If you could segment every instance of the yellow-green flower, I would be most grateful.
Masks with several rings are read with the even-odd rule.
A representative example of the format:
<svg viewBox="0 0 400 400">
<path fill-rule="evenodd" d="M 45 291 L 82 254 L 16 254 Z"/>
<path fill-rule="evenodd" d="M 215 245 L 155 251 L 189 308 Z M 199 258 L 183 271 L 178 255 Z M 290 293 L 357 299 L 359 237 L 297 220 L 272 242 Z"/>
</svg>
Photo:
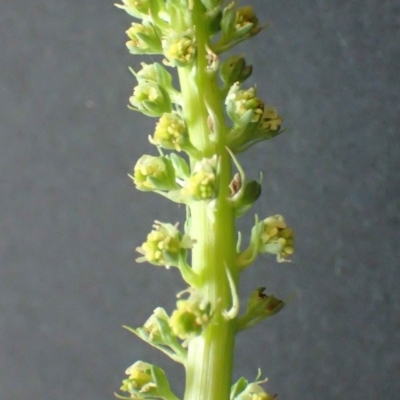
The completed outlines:
<svg viewBox="0 0 400 400">
<path fill-rule="evenodd" d="M 181 151 L 184 144 L 188 142 L 188 135 L 187 128 L 185 122 L 178 114 L 172 113 L 164 113 L 161 117 L 156 126 L 154 134 L 151 142 L 156 145 L 160 146 L 167 149 Z"/>
<path fill-rule="evenodd" d="M 188 236 L 179 232 L 175 225 L 155 221 L 154 230 L 149 233 L 146 241 L 138 248 L 136 250 L 143 255 L 136 260 L 138 262 L 149 262 L 154 265 L 161 266 L 178 266 L 180 258 L 186 254 L 186 250 L 192 247 L 192 242 Z"/>
<path fill-rule="evenodd" d="M 188 65 L 192 63 L 195 57 L 196 53 L 196 46 L 194 38 L 188 33 L 180 35 L 172 34 L 167 37 L 163 40 L 163 45 L 164 53 L 168 60 L 170 65 L 182 67 Z"/>
<path fill-rule="evenodd" d="M 132 25 L 126 32 L 130 40 L 126 44 L 126 45 L 131 54 L 158 54 L 162 53 L 162 48 L 160 36 L 155 27 L 149 23 L 137 24 L 139 23 L 132 23 Z"/>
<path fill-rule="evenodd" d="M 136 18 L 137 18 L 141 19 L 147 15 L 148 15 L 150 8 L 150 0 L 122 0 L 122 4 L 115 4 L 115 6 L 121 9 L 123 9 L 130 15 Z"/>
<path fill-rule="evenodd" d="M 277 110 L 274 108 L 266 107 L 263 113 L 261 118 L 260 129 L 263 130 L 270 130 L 275 131 L 279 130 L 282 124 L 282 119 L 278 114 Z"/>
<path fill-rule="evenodd" d="M 145 191 L 153 191 L 157 190 L 162 191 L 174 190 L 179 188 L 175 180 L 175 173 L 174 168 L 169 158 L 160 156 L 158 157 L 147 155 L 143 155 L 137 162 L 134 168 L 134 175 L 129 175 L 133 180 L 138 190 Z"/>
<path fill-rule="evenodd" d="M 217 160 L 216 156 L 209 159 L 203 159 L 199 162 L 197 162 L 189 179 L 186 181 L 185 186 L 182 190 L 182 192 L 185 196 L 189 196 L 195 200 L 208 200 L 214 198 L 216 195 L 217 190 L 216 186 L 217 174 L 216 169 L 217 165 Z"/>
<path fill-rule="evenodd" d="M 259 122 L 263 114 L 264 108 L 264 102 L 257 97 L 255 88 L 253 87 L 246 90 L 240 90 L 237 82 L 230 89 L 225 102 L 227 109 L 227 113 L 234 123 L 239 126 L 248 124 L 249 123 L 255 123 Z"/>
<path fill-rule="evenodd" d="M 159 84 L 152 82 L 142 82 L 134 88 L 133 95 L 129 99 L 131 106 L 127 106 L 135 111 L 139 111 L 146 115 L 153 117 L 160 117 L 163 113 L 172 111 L 172 106 L 170 97 L 167 91 Z"/>
<path fill-rule="evenodd" d="M 189 339 L 200 334 L 204 326 L 209 322 L 211 313 L 210 312 L 210 304 L 206 302 L 195 292 L 187 300 L 178 300 L 176 304 L 177 308 L 172 314 L 169 321 L 170 326 L 174 334 L 183 340 Z"/>
<path fill-rule="evenodd" d="M 262 254 L 266 252 L 277 255 L 277 259 L 280 263 L 283 261 L 294 253 L 294 233 L 292 229 L 287 228 L 284 218 L 280 215 L 276 215 L 268 218 L 261 222 L 263 225 L 263 230 L 261 234 L 261 246 L 260 250 Z"/>
</svg>

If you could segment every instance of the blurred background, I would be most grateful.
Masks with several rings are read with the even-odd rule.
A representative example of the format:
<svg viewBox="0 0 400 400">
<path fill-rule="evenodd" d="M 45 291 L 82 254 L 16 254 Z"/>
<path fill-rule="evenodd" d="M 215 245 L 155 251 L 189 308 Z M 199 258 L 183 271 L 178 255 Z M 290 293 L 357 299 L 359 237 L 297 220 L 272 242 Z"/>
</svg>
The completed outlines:
<svg viewBox="0 0 400 400">
<path fill-rule="evenodd" d="M 142 153 L 157 154 L 146 137 L 153 132 L 155 121 L 126 109 L 135 82 L 128 70 L 152 59 L 130 56 L 125 48 L 125 32 L 132 20 L 108 0 L 86 1 L 68 0 L 0 1 L 0 287 L 0 398 L 27 400 L 112 400 L 127 367 L 139 359 L 164 366 L 176 392 L 182 394 L 183 376 L 181 369 L 126 331 L 120 325 L 140 326 L 158 305 L 172 311 L 176 292 L 185 287 L 177 273 L 135 262 L 135 247 L 141 244 L 155 219 L 168 222 L 182 221 L 184 210 L 155 195 L 137 192 L 127 176 Z M 250 84 L 257 83 L 259 95 L 283 114 L 287 132 L 275 139 L 258 145 L 239 157 L 250 177 L 257 178 L 260 170 L 264 172 L 263 196 L 254 209 L 261 217 L 282 213 L 297 233 L 297 251 L 292 263 L 280 265 L 271 257 L 262 258 L 243 275 L 241 298 L 262 284 L 282 299 L 297 294 L 291 303 L 275 317 L 238 336 L 234 376 L 254 378 L 259 366 L 269 378 L 267 390 L 286 400 L 396 399 L 400 390 L 400 233 L 400 138 L 400 3 L 394 0 L 344 1 L 300 0 L 251 0 L 262 21 L 270 21 L 270 28 L 238 48 L 255 68 Z M 253 222 L 251 212 L 237 222 L 246 237 Z"/>
</svg>

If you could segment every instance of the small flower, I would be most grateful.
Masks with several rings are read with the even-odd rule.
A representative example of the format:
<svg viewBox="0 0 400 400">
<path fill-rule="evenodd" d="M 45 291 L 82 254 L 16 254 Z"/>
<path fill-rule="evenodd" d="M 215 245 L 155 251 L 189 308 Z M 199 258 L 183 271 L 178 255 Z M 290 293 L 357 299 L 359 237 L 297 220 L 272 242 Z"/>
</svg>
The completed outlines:
<svg viewBox="0 0 400 400">
<path fill-rule="evenodd" d="M 172 110 L 171 100 L 166 90 L 160 85 L 153 82 L 146 83 L 141 83 L 134 88 L 133 96 L 128 99 L 132 106 L 131 109 L 142 112 L 144 114 L 152 117 L 156 117 L 160 116 L 164 113 Z"/>
<path fill-rule="evenodd" d="M 255 31 L 259 30 L 258 25 L 258 19 L 255 14 L 253 8 L 250 6 L 244 6 L 236 10 L 235 27 L 237 34 L 242 34 L 249 31 L 254 31 L 254 33 L 259 33 Z"/>
<path fill-rule="evenodd" d="M 263 116 L 264 105 L 263 101 L 257 98 L 255 88 L 250 88 L 246 90 L 239 90 L 239 83 L 235 83 L 230 89 L 225 102 L 227 106 L 227 112 L 229 116 L 236 125 L 245 125 L 249 123 L 256 123 L 260 121 L 262 114 Z"/>
<path fill-rule="evenodd" d="M 150 6 L 150 0 L 122 0 L 122 4 L 115 4 L 115 6 L 121 9 L 123 9 L 130 15 L 136 18 L 142 19 L 145 16 L 149 14 Z"/>
<path fill-rule="evenodd" d="M 162 49 L 160 36 L 155 27 L 149 23 L 137 24 L 139 23 L 132 23 L 132 25 L 126 32 L 126 33 L 130 39 L 126 44 L 126 45 L 131 54 L 162 54 Z"/>
<path fill-rule="evenodd" d="M 216 180 L 217 174 L 216 170 L 217 164 L 217 160 L 216 156 L 209 159 L 202 159 L 201 161 L 197 162 L 193 170 L 191 177 L 186 181 L 185 186 L 182 190 L 183 194 L 191 197 L 195 200 L 208 200 L 214 198 L 216 195 Z"/>
<path fill-rule="evenodd" d="M 138 262 L 149 262 L 154 265 L 161 266 L 178 266 L 180 258 L 186 255 L 186 251 L 192 247 L 192 241 L 188 236 L 179 232 L 176 226 L 166 223 L 155 221 L 154 230 L 149 233 L 145 242 L 138 248 L 136 250 L 143 255 L 136 260 Z"/>
<path fill-rule="evenodd" d="M 126 370 L 126 374 L 129 375 L 129 378 L 123 381 L 123 384 L 120 389 L 123 391 L 133 393 L 145 393 L 152 389 L 155 389 L 157 386 L 152 377 L 151 370 L 152 365 L 141 361 L 138 361 L 135 363 Z"/>
<path fill-rule="evenodd" d="M 261 372 L 260 369 L 255 382 L 250 383 L 245 379 L 243 377 L 238 380 L 232 387 L 231 392 L 231 399 L 236 400 L 272 400 L 276 398 L 276 395 L 272 396 L 265 392 L 265 391 L 260 385 L 264 383 L 268 380 L 267 378 L 263 380 L 259 381 L 259 379 Z"/>
<path fill-rule="evenodd" d="M 177 308 L 171 315 L 169 323 L 174 334 L 184 341 L 200 334 L 204 326 L 210 321 L 211 311 L 210 303 L 204 301 L 204 299 L 195 291 L 187 300 L 178 300 L 176 304 Z"/>
<path fill-rule="evenodd" d="M 272 396 L 265 392 L 263 388 L 257 383 L 250 383 L 242 393 L 237 396 L 234 400 L 272 400 L 277 396 Z"/>
<path fill-rule="evenodd" d="M 141 64 L 142 68 L 136 73 L 134 73 L 139 83 L 144 82 L 151 82 L 156 83 L 168 89 L 172 86 L 172 77 L 170 73 L 160 64 L 155 62 L 156 63 L 148 64 L 142 62 Z"/>
<path fill-rule="evenodd" d="M 126 374 L 130 377 L 122 381 L 121 391 L 128 392 L 131 396 L 128 398 L 141 400 L 147 398 L 176 399 L 176 396 L 172 393 L 167 379 L 163 370 L 156 366 L 142 361 L 138 361 L 126 370 Z M 117 395 L 117 398 L 125 399 L 127 398 Z"/>
<path fill-rule="evenodd" d="M 155 130 L 154 135 L 151 141 L 154 144 L 162 147 L 167 149 L 181 151 L 185 143 L 188 143 L 188 135 L 187 128 L 185 122 L 178 114 L 174 113 L 164 113 L 157 124 Z"/>
<path fill-rule="evenodd" d="M 168 322 L 169 318 L 167 314 L 163 308 L 159 307 L 155 309 L 153 313 L 148 319 L 143 326 L 143 328 L 149 336 L 150 343 L 151 342 L 163 342 L 162 337 L 162 336 L 157 319 L 164 320 L 162 321 Z"/>
<path fill-rule="evenodd" d="M 192 63 L 195 57 L 196 53 L 196 47 L 195 40 L 189 33 L 185 33 L 180 35 L 172 34 L 163 40 L 163 45 L 164 53 L 168 60 L 170 65 L 173 66 L 183 67 Z"/>
<path fill-rule="evenodd" d="M 266 252 L 277 255 L 278 262 L 281 262 L 294 253 L 294 235 L 293 230 L 287 228 L 284 218 L 280 215 L 277 215 L 270 217 L 261 222 L 263 225 L 263 229 L 261 235 L 261 244 L 260 253 L 266 253 Z"/>
<path fill-rule="evenodd" d="M 262 115 L 260 124 L 259 129 L 263 131 L 268 130 L 274 131 L 278 131 L 280 128 L 282 124 L 282 120 L 278 113 L 276 109 L 268 107 L 264 109 L 263 115 Z"/>
<path fill-rule="evenodd" d="M 173 190 L 179 188 L 175 180 L 175 172 L 172 164 L 169 158 L 160 156 L 161 157 L 156 157 L 148 155 L 143 155 L 137 162 L 134 168 L 134 176 L 129 175 L 133 180 L 138 190 L 145 191 L 154 191 L 158 190 L 164 191 Z"/>
</svg>

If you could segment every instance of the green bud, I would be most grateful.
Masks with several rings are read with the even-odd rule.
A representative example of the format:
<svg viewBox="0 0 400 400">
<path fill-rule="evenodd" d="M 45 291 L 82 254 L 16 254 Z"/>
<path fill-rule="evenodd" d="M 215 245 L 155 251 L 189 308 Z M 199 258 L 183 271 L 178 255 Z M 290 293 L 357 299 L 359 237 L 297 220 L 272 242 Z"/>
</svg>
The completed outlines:
<svg viewBox="0 0 400 400">
<path fill-rule="evenodd" d="M 272 316 L 276 314 L 284 307 L 285 303 L 281 300 L 277 298 L 272 295 L 268 295 L 264 294 L 265 288 L 261 287 L 253 291 L 249 298 L 246 311 L 244 315 L 238 319 L 237 330 L 243 330 L 249 328 L 255 325 L 259 322 L 268 317 Z"/>
<path fill-rule="evenodd" d="M 240 90 L 239 84 L 235 83 L 229 91 L 225 101 L 227 113 L 236 126 L 243 127 L 249 124 L 249 123 L 254 124 L 259 122 L 263 113 L 264 107 L 264 103 L 257 97 L 255 88 L 250 88 L 246 90 Z"/>
<path fill-rule="evenodd" d="M 217 174 L 216 170 L 217 166 L 217 157 L 215 156 L 209 159 L 205 158 L 195 164 L 195 165 L 190 178 L 186 181 L 185 186 L 182 190 L 184 196 L 188 196 L 195 200 L 210 200 L 216 196 L 217 188 Z"/>
<path fill-rule="evenodd" d="M 126 11 L 128 14 L 136 18 L 141 19 L 149 14 L 150 6 L 150 0 L 121 0 L 123 4 L 115 4 L 115 6 Z"/>
<path fill-rule="evenodd" d="M 294 234 L 292 230 L 287 227 L 283 217 L 280 215 L 276 215 L 259 222 L 264 225 L 260 238 L 261 242 L 260 253 L 269 253 L 277 255 L 278 262 L 283 262 L 294 253 Z"/>
<path fill-rule="evenodd" d="M 189 298 L 185 300 L 178 300 L 176 304 L 177 308 L 172 314 L 169 323 L 172 330 L 176 336 L 183 340 L 187 340 L 199 335 L 204 327 L 209 322 L 211 315 L 211 307 L 209 302 L 205 302 L 204 300 L 198 292 L 193 292 Z"/>
<path fill-rule="evenodd" d="M 235 202 L 235 216 L 239 217 L 245 214 L 258 199 L 261 194 L 261 186 L 259 182 L 253 180 L 246 183 L 243 192 L 237 202 Z"/>
<path fill-rule="evenodd" d="M 176 182 L 175 177 L 175 171 L 170 159 L 167 157 L 162 156 L 156 157 L 148 155 L 143 155 L 137 162 L 134 168 L 134 176 L 129 175 L 133 180 L 138 190 L 145 191 L 166 191 L 178 189 L 179 187 Z"/>
<path fill-rule="evenodd" d="M 174 113 L 164 113 L 161 117 L 157 124 L 151 143 L 169 150 L 174 150 L 181 151 L 189 142 L 188 131 L 185 122 L 178 114 Z"/>
<path fill-rule="evenodd" d="M 186 257 L 186 251 L 192 247 L 192 241 L 186 234 L 182 234 L 178 231 L 177 227 L 171 224 L 155 221 L 154 230 L 149 233 L 145 242 L 138 248 L 136 250 L 143 255 L 136 260 L 138 262 L 144 262 L 146 261 L 154 265 L 170 267 L 171 266 L 178 266 L 180 259 Z"/>
<path fill-rule="evenodd" d="M 126 31 L 127 34 L 130 39 L 126 44 L 126 45 L 131 54 L 162 54 L 162 47 L 161 43 L 160 34 L 154 26 L 147 22 L 142 23 L 144 24 L 132 23 L 131 27 Z"/>
<path fill-rule="evenodd" d="M 167 92 L 161 85 L 151 82 L 147 83 L 141 83 L 134 88 L 133 96 L 130 97 L 129 100 L 132 106 L 127 106 L 131 109 L 135 111 L 139 111 L 146 115 L 153 117 L 157 117 L 167 112 L 171 112 L 172 109 L 171 100 Z"/>
<path fill-rule="evenodd" d="M 168 64 L 172 66 L 184 67 L 191 64 L 194 60 L 196 53 L 196 47 L 195 40 L 193 36 L 190 32 L 187 32 L 183 34 L 176 34 L 170 33 L 162 42 L 164 53 L 168 60 Z"/>
<path fill-rule="evenodd" d="M 229 87 L 238 82 L 240 83 L 244 81 L 251 75 L 252 71 L 252 66 L 246 66 L 245 57 L 237 55 L 232 55 L 223 62 L 220 67 L 220 77 L 224 83 L 224 87 Z"/>
<path fill-rule="evenodd" d="M 130 398 L 134 399 L 155 398 L 169 399 L 177 400 L 176 396 L 172 393 L 167 379 L 163 370 L 156 366 L 142 361 L 138 361 L 126 370 L 126 374 L 130 377 L 122 381 L 121 391 L 126 392 L 130 394 Z M 116 396 L 120 398 L 124 399 L 126 397 Z"/>
</svg>

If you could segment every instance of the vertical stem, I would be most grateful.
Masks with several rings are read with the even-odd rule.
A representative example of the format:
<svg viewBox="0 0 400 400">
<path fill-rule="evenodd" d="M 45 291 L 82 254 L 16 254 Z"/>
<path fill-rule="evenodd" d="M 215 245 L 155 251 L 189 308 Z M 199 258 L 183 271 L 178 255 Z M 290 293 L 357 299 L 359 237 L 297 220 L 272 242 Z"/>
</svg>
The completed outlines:
<svg viewBox="0 0 400 400">
<path fill-rule="evenodd" d="M 186 383 L 185 400 L 229 400 L 234 346 L 234 321 L 226 321 L 220 312 L 231 307 L 231 292 L 227 276 L 227 267 L 237 283 L 237 275 L 234 270 L 235 244 L 235 220 L 233 210 L 228 200 L 231 175 L 231 161 L 225 147 L 226 126 L 223 108 L 223 102 L 215 72 L 207 71 L 207 48 L 209 34 L 205 17 L 205 9 L 199 0 L 195 0 L 192 15 L 197 45 L 197 58 L 194 66 L 182 68 L 178 70 L 183 99 L 185 119 L 188 126 L 191 143 L 207 157 L 217 154 L 219 160 L 218 195 L 214 209 L 209 208 L 209 202 L 199 201 L 190 205 L 190 235 L 195 241 L 192 253 L 192 269 L 202 277 L 202 285 L 200 289 L 215 311 L 212 321 L 200 336 L 192 340 L 189 345 L 186 366 Z M 210 129 L 210 118 L 212 114 L 212 129 Z M 212 132 L 215 140 L 209 139 Z M 196 160 L 191 160 L 192 166 Z"/>
</svg>

